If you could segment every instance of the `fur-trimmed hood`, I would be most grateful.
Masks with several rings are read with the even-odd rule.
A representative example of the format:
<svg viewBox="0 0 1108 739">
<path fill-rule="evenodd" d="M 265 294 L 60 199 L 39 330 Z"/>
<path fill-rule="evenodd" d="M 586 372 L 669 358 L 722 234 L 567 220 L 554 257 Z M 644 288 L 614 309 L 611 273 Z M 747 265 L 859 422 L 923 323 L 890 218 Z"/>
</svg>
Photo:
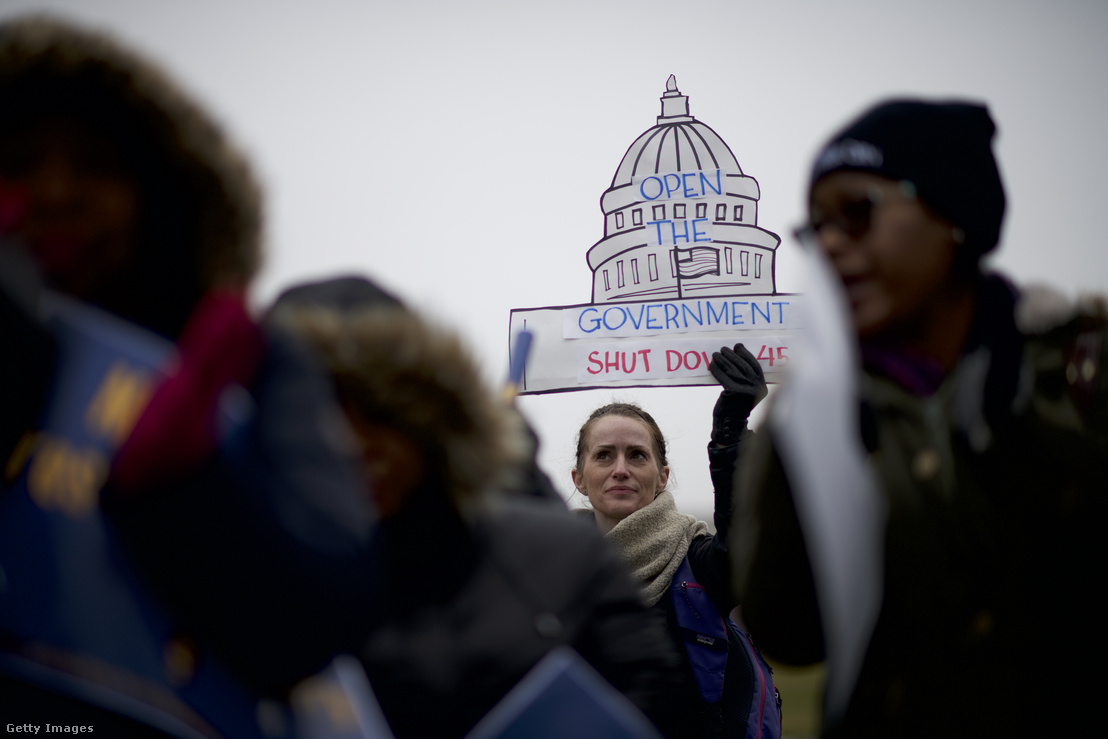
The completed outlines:
<svg viewBox="0 0 1108 739">
<path fill-rule="evenodd" d="M 162 209 L 148 218 L 161 220 L 142 245 L 146 250 L 178 239 L 182 244 L 176 247 L 187 255 L 168 274 L 179 275 L 198 292 L 224 284 L 245 285 L 257 272 L 261 255 L 262 202 L 259 187 L 242 153 L 234 147 L 219 124 L 153 62 L 128 49 L 108 35 L 45 15 L 33 15 L 0 22 L 0 132 L 31 124 L 46 116 L 62 114 L 87 122 L 109 135 L 137 170 L 141 187 L 160 191 Z"/>
<path fill-rule="evenodd" d="M 278 304 L 270 319 L 311 343 L 321 354 L 344 406 L 364 421 L 397 429 L 414 440 L 424 456 L 428 482 L 443 485 L 457 508 L 463 512 L 487 497 L 486 493 L 518 486 L 517 475 L 531 450 L 521 417 L 484 381 L 477 363 L 457 334 L 387 300 L 343 311 L 330 304 Z"/>
</svg>

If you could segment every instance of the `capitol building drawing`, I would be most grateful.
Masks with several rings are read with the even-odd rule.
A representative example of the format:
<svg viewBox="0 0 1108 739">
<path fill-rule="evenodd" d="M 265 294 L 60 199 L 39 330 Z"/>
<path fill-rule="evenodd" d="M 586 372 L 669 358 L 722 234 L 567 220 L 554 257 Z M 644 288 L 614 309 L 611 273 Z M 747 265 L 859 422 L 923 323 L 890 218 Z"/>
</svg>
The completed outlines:
<svg viewBox="0 0 1108 739">
<path fill-rule="evenodd" d="M 593 275 L 592 303 L 774 294 L 774 254 L 781 241 L 778 235 L 757 226 L 758 182 L 743 172 L 730 148 L 711 128 L 689 115 L 688 98 L 677 89 L 675 77 L 669 76 L 656 125 L 641 134 L 628 149 L 600 203 L 605 219 L 603 237 L 586 252 Z"/>
</svg>

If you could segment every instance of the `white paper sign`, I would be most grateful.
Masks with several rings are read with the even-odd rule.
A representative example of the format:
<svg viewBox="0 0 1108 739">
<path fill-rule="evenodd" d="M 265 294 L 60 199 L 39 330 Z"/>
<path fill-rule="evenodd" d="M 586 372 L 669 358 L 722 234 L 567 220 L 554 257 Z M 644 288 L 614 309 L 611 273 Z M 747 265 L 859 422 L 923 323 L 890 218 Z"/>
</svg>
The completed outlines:
<svg viewBox="0 0 1108 739">
<path fill-rule="evenodd" d="M 732 151 L 712 129 L 689 114 L 688 100 L 670 75 L 656 125 L 641 134 L 627 150 L 608 189 L 601 196 L 605 233 L 584 255 L 593 274 L 591 304 L 512 310 L 509 341 L 513 348 L 520 331 L 532 332 L 531 351 L 522 378 L 512 378 L 520 393 L 540 393 L 624 386 L 715 384 L 708 365 L 714 352 L 741 342 L 759 359 L 770 382 L 788 362 L 790 338 L 801 328 L 800 296 L 777 294 L 773 260 L 781 238 L 756 224 L 760 189 L 756 180 L 743 172 Z"/>
<path fill-rule="evenodd" d="M 688 329 L 684 320 L 672 319 L 668 329 L 646 331 L 647 304 L 621 304 L 621 309 L 636 316 L 643 315 L 638 329 L 617 326 L 622 319 L 610 312 L 608 326 L 594 330 L 579 317 L 596 318 L 595 309 L 610 310 L 613 306 L 573 306 L 515 310 L 511 313 L 510 336 L 527 329 L 532 335 L 529 359 L 519 385 L 519 393 L 530 394 L 609 387 L 698 385 L 717 383 L 707 368 L 713 353 L 740 342 L 759 359 L 768 381 L 774 381 L 790 360 L 790 342 L 800 324 L 798 316 L 802 295 L 780 295 L 769 298 L 770 304 L 781 303 L 780 313 L 773 313 L 774 320 L 763 320 L 764 300 L 756 322 L 714 323 L 707 329 L 690 320 Z"/>
</svg>

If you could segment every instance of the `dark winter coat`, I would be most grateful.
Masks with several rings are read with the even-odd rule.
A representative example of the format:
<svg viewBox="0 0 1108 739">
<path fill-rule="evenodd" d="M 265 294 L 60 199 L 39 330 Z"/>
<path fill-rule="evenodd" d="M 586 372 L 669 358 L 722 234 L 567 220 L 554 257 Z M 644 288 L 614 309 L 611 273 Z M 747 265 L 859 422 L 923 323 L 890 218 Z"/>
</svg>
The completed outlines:
<svg viewBox="0 0 1108 739">
<path fill-rule="evenodd" d="M 297 286 L 279 298 L 270 316 L 317 348 L 348 411 L 367 445 L 377 443 L 383 429 L 410 442 L 418 456 L 367 452 L 367 475 L 380 483 L 388 514 L 378 525 L 371 559 L 383 569 L 378 595 L 381 621 L 366 624 L 366 637 L 359 653 L 376 697 L 394 733 L 400 737 L 456 737 L 465 735 L 554 647 L 571 647 L 648 716 L 664 725 L 665 699 L 676 680 L 677 658 L 658 623 L 651 617 L 615 549 L 595 529 L 570 516 L 560 496 L 552 501 L 528 494 L 535 488 L 534 440 L 519 415 L 489 386 L 478 361 L 456 332 L 386 299 L 368 280 L 351 277 Z M 419 479 L 401 482 L 385 472 L 401 466 Z"/>
<path fill-rule="evenodd" d="M 389 565 L 382 591 L 387 605 L 383 624 L 375 628 L 359 654 L 387 720 L 398 737 L 460 737 L 470 730 L 546 653 L 559 644 L 573 647 L 602 675 L 653 720 L 665 724 L 665 702 L 676 680 L 676 657 L 662 630 L 643 604 L 615 550 L 591 527 L 569 515 L 560 504 L 506 498 L 465 522 L 443 495 L 423 490 L 397 516 L 381 523 L 378 556 Z"/>
<path fill-rule="evenodd" d="M 827 736 L 897 737 L 1086 735 L 1103 724 L 1097 696 L 1104 695 L 1106 650 L 1101 606 L 1108 569 L 1106 474 L 1108 470 L 1108 322 L 1103 301 L 1076 307 L 1040 291 L 1017 295 L 1005 282 L 992 278 L 982 288 L 974 327 L 960 362 L 931 397 L 917 397 L 883 375 L 868 370 L 861 378 L 863 440 L 888 506 L 883 604 L 842 725 L 824 729 Z M 748 625 L 766 653 L 785 662 L 807 665 L 825 657 L 812 573 L 785 472 L 768 433 L 740 461 L 736 529 L 736 583 Z"/>
</svg>

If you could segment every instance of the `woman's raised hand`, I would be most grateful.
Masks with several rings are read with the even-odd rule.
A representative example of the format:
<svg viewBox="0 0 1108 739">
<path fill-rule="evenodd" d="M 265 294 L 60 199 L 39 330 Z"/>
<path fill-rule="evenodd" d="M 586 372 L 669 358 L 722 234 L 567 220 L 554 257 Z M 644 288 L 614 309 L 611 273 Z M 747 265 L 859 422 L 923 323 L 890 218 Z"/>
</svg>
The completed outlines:
<svg viewBox="0 0 1108 739">
<path fill-rule="evenodd" d="M 709 368 L 723 389 L 713 411 L 712 441 L 721 446 L 737 443 L 746 427 L 746 422 L 754 406 L 768 394 L 763 371 L 757 359 L 740 342 L 732 348 L 723 347 L 720 351 L 714 353 Z"/>
</svg>

